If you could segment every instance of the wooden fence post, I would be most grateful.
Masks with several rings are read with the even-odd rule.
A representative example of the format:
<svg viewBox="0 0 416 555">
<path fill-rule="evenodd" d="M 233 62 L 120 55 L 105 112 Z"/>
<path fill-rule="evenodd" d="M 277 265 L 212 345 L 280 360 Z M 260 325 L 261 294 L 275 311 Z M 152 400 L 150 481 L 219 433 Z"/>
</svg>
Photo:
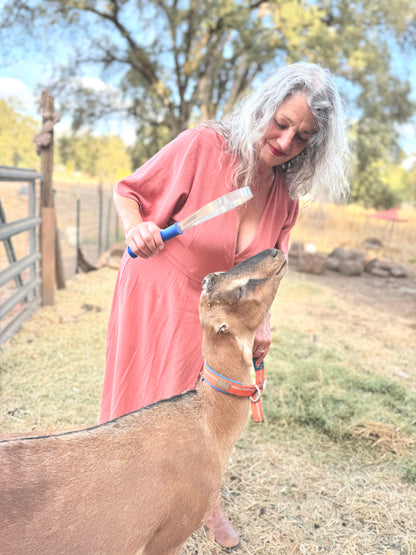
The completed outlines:
<svg viewBox="0 0 416 555">
<path fill-rule="evenodd" d="M 41 251 L 42 257 L 41 261 L 42 265 L 42 306 L 54 305 L 54 291 L 56 275 L 55 268 L 55 233 L 56 229 L 55 212 L 55 208 L 45 206 L 41 208 Z"/>
<path fill-rule="evenodd" d="M 65 284 L 59 241 L 54 204 L 54 198 L 52 181 L 53 171 L 53 132 L 54 124 L 60 119 L 60 115 L 54 110 L 54 99 L 47 91 L 43 91 L 41 100 L 42 114 L 42 128 L 40 132 L 35 138 L 36 149 L 41 158 L 41 188 L 40 199 L 41 223 L 42 285 L 42 305 L 54 305 L 54 287 L 56 281 L 59 288 L 64 288 Z"/>
</svg>

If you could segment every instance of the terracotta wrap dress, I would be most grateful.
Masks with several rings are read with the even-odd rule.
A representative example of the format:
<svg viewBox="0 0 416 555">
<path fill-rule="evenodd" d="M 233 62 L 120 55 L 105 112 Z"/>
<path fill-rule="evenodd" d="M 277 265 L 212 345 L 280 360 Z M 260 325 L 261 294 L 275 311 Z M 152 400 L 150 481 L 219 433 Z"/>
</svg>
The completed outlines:
<svg viewBox="0 0 416 555">
<path fill-rule="evenodd" d="M 162 399 L 167 398 L 193 388 L 198 380 L 203 366 L 201 347 L 202 333 L 198 311 L 202 280 L 208 273 L 227 270 L 249 257 L 267 248 L 277 247 L 287 253 L 289 235 L 298 215 L 298 203 L 289 198 L 283 174 L 278 170 L 263 214 L 254 239 L 243 251 L 236 253 L 238 225 L 236 209 L 188 230 L 184 234 L 166 242 L 164 250 L 152 259 L 131 258 L 125 252 L 118 274 L 108 329 L 106 362 L 100 418 L 100 422 L 107 421 Z M 183 132 L 135 172 L 117 185 L 115 192 L 138 202 L 143 220 L 153 221 L 161 228 L 183 219 L 207 203 L 232 190 L 232 159 L 226 151 L 224 139 L 209 128 L 199 128 Z"/>
</svg>

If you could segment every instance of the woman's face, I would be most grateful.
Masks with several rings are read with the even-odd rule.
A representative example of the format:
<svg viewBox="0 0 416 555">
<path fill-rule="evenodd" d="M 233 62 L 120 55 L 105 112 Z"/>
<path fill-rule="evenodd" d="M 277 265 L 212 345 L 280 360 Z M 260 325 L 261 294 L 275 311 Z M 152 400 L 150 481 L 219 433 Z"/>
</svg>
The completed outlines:
<svg viewBox="0 0 416 555">
<path fill-rule="evenodd" d="M 277 110 L 259 143 L 261 164 L 264 169 L 280 165 L 290 160 L 302 152 L 315 132 L 315 120 L 308 106 L 306 97 L 302 92 L 286 99 Z"/>
</svg>

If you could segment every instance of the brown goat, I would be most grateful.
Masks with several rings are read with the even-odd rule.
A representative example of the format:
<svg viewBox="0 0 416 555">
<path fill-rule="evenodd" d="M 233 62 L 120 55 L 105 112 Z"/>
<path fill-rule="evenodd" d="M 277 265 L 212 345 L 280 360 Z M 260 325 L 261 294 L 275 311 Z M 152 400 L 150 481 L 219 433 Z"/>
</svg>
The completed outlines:
<svg viewBox="0 0 416 555">
<path fill-rule="evenodd" d="M 35 554 L 123 554 L 164 555 L 177 553 L 186 539 L 203 524 L 218 499 L 223 471 L 230 454 L 247 420 L 250 401 L 248 396 L 243 397 L 223 394 L 203 380 L 197 385 L 196 389 L 149 406 L 93 428 L 40 437 L 7 440 L 0 443 L 0 552 L 12 555 Z M 254 334 L 272 303 L 286 264 L 284 254 L 273 249 L 256 255 L 227 272 L 208 275 L 204 281 L 200 304 L 204 359 L 215 371 L 241 383 L 251 383 L 252 358 L 251 354 Z"/>
</svg>

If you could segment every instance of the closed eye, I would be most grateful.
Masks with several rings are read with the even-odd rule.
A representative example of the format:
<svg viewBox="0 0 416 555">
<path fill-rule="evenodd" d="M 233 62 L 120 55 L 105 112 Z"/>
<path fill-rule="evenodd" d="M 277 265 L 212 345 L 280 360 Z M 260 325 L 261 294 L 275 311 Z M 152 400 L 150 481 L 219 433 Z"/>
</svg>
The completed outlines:
<svg viewBox="0 0 416 555">
<path fill-rule="evenodd" d="M 268 279 L 264 278 L 260 278 L 258 279 L 249 279 L 247 283 L 239 287 L 239 299 L 241 299 L 244 294 L 245 293 L 249 292 L 252 290 L 256 289 L 258 286 L 263 284 Z"/>
<path fill-rule="evenodd" d="M 284 130 L 288 128 L 290 126 L 284 123 L 281 123 L 275 119 L 273 119 L 273 121 L 276 127 L 280 130 Z M 297 134 L 295 136 L 296 141 L 302 144 L 307 144 L 309 140 L 309 137 L 302 137 L 301 135 Z"/>
<path fill-rule="evenodd" d="M 273 120 L 275 125 L 278 129 L 283 130 L 287 128 L 287 125 L 282 124 L 280 123 L 275 119 Z"/>
</svg>

